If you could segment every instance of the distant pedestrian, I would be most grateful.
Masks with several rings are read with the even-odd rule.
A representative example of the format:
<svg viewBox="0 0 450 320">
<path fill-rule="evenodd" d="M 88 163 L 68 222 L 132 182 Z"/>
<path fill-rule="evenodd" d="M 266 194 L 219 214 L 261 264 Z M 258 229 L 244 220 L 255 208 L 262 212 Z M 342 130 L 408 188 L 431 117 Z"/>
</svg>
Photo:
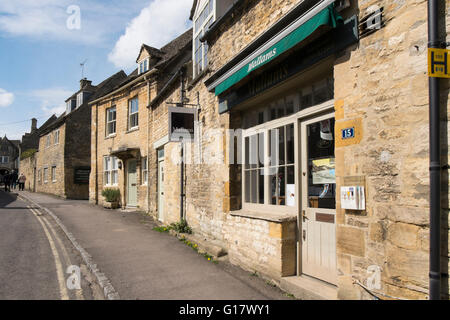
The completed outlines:
<svg viewBox="0 0 450 320">
<path fill-rule="evenodd" d="M 4 176 L 4 182 L 5 192 L 11 191 L 10 190 L 10 183 L 11 175 L 9 173 Z"/>
<path fill-rule="evenodd" d="M 12 175 L 11 173 L 10 184 L 12 189 L 16 190 L 17 185 L 18 181 L 18 175 L 17 171 L 13 171 Z"/>
<path fill-rule="evenodd" d="M 18 179 L 19 185 L 19 191 L 24 191 L 24 188 L 26 180 L 26 176 L 22 173 L 21 173 Z"/>
</svg>

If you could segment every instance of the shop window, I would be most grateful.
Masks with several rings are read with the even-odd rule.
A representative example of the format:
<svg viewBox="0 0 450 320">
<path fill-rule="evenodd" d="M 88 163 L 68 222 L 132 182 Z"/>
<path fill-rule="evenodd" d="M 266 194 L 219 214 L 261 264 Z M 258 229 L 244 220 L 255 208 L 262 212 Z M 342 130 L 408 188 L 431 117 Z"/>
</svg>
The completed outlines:
<svg viewBox="0 0 450 320">
<path fill-rule="evenodd" d="M 264 143 L 265 141 L 263 132 L 245 138 L 245 167 L 244 171 L 245 177 L 245 202 L 250 203 L 255 203 L 264 204 L 264 156 L 265 152 Z"/>
<path fill-rule="evenodd" d="M 106 111 L 106 135 L 108 136 L 116 133 L 116 106 L 109 108 Z"/>
<path fill-rule="evenodd" d="M 269 157 L 270 161 L 269 174 L 269 180 L 270 202 L 273 205 L 282 205 L 295 206 L 295 202 L 290 201 L 290 195 L 295 193 L 295 164 L 294 141 L 294 124 L 290 124 L 269 131 Z"/>
<path fill-rule="evenodd" d="M 104 185 L 107 186 L 117 186 L 118 184 L 118 160 L 116 157 L 110 156 L 105 156 L 104 159 Z"/>
</svg>

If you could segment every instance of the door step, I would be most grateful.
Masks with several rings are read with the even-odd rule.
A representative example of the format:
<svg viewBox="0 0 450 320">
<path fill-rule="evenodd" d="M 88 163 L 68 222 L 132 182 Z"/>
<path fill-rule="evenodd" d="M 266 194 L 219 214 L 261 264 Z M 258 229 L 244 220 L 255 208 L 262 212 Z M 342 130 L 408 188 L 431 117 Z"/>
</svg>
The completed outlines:
<svg viewBox="0 0 450 320">
<path fill-rule="evenodd" d="M 292 294 L 297 298 L 303 300 L 337 300 L 337 287 L 333 285 L 317 279 L 303 275 L 301 276 L 297 276 L 287 277 L 281 278 L 280 285 L 281 289 Z"/>
</svg>

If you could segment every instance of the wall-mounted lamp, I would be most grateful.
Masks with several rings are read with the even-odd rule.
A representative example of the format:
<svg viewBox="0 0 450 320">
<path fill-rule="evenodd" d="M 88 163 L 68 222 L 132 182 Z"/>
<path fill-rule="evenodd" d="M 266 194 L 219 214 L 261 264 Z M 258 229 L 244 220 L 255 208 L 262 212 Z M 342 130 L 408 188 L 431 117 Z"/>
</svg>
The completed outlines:
<svg viewBox="0 0 450 320">
<path fill-rule="evenodd" d="M 118 161 L 118 167 L 121 171 L 122 167 L 122 161 Z"/>
</svg>

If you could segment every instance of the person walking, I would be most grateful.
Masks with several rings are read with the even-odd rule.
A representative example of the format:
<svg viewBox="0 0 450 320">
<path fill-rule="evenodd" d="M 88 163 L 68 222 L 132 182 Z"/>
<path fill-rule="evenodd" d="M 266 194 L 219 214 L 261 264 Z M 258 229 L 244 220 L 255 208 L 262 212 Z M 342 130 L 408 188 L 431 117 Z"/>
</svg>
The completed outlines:
<svg viewBox="0 0 450 320">
<path fill-rule="evenodd" d="M 12 174 L 11 175 L 10 181 L 11 189 L 12 189 L 16 190 L 18 179 L 18 172 L 14 170 Z"/>
<path fill-rule="evenodd" d="M 26 180 L 26 176 L 22 173 L 21 173 L 18 179 L 19 185 L 19 191 L 24 191 L 25 184 Z"/>
<path fill-rule="evenodd" d="M 9 173 L 4 176 L 4 182 L 5 192 L 11 191 L 10 190 L 10 185 L 11 173 L 10 175 Z"/>
</svg>

